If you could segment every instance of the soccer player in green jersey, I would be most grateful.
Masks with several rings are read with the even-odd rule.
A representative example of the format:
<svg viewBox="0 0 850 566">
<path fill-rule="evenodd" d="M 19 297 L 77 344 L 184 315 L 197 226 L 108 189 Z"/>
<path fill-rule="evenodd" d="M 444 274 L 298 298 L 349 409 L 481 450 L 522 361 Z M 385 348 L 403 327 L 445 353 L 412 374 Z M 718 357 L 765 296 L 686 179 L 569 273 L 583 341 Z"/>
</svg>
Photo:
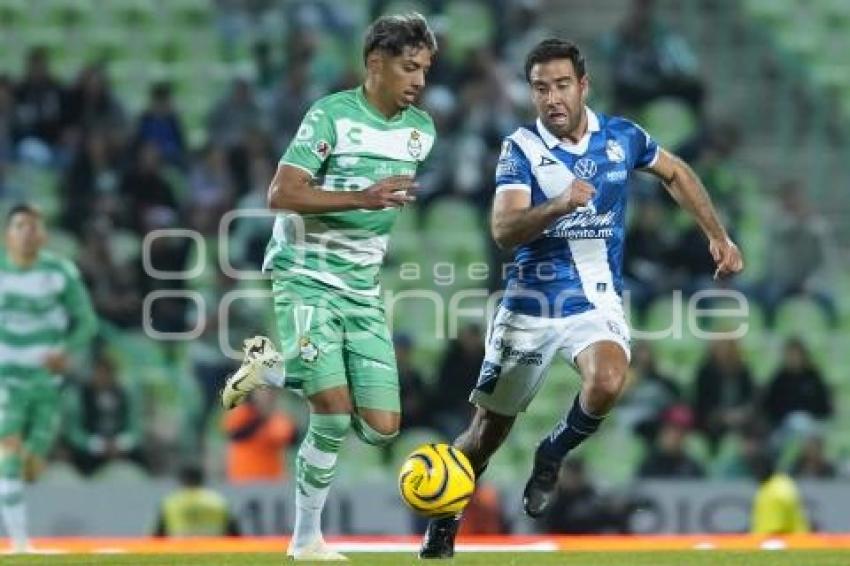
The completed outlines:
<svg viewBox="0 0 850 566">
<path fill-rule="evenodd" d="M 58 429 L 60 376 L 68 367 L 68 355 L 85 346 L 96 331 L 96 320 L 88 295 L 76 267 L 69 261 L 42 250 L 47 237 L 42 215 L 38 209 L 28 205 L 19 205 L 12 208 L 7 217 L 5 232 L 5 249 L 0 252 L 0 515 L 14 552 L 26 552 L 28 548 L 23 490 L 24 479 L 32 480 L 44 466 L 44 460 L 52 445 Z"/>
<path fill-rule="evenodd" d="M 412 105 L 424 87 L 425 77 L 437 48 L 435 38 L 421 14 L 381 17 L 368 29 L 363 52 L 367 74 L 364 85 L 321 98 L 309 109 L 295 137 L 281 159 L 268 194 L 269 208 L 294 212 L 278 216 L 263 267 L 272 271 L 275 313 L 282 343 L 283 371 L 278 370 L 280 357 L 265 336 L 246 341 L 246 357 L 241 368 L 229 379 L 221 396 L 226 409 L 240 403 L 249 390 L 263 384 L 281 384 L 284 373 L 286 386 L 303 392 L 310 405 L 310 425 L 296 460 L 296 512 L 295 527 L 288 554 L 296 559 L 345 560 L 324 543 L 320 530 L 320 515 L 335 473 L 338 452 L 350 428 L 368 445 L 385 445 L 396 436 L 400 422 L 399 386 L 395 357 L 380 296 L 378 275 L 388 244 L 389 233 L 400 208 L 413 200 L 414 174 L 433 146 L 436 135 L 431 117 Z"/>
</svg>

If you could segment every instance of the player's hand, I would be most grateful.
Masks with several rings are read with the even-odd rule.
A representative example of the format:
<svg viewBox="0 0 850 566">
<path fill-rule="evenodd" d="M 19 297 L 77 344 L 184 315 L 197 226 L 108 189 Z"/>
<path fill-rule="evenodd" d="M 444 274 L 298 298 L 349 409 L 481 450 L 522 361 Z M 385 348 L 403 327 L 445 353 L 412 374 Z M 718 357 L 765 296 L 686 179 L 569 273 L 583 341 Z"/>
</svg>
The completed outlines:
<svg viewBox="0 0 850 566">
<path fill-rule="evenodd" d="M 721 239 L 710 239 L 709 246 L 709 251 L 717 266 L 714 276 L 715 280 L 728 277 L 738 273 L 743 270 L 743 259 L 740 250 L 730 238 L 725 237 Z"/>
<path fill-rule="evenodd" d="M 587 205 L 591 200 L 595 194 L 595 188 L 588 182 L 578 179 L 574 179 L 568 188 L 562 194 L 558 196 L 559 206 L 561 210 L 564 214 L 568 214 L 579 208 Z"/>
<path fill-rule="evenodd" d="M 359 193 L 363 202 L 361 208 L 376 210 L 392 207 L 401 207 L 415 200 L 415 197 L 411 194 L 418 186 L 414 181 L 412 177 L 404 175 L 399 175 L 383 179 Z"/>
<path fill-rule="evenodd" d="M 69 365 L 69 358 L 65 353 L 54 351 L 46 355 L 44 362 L 44 367 L 53 374 L 61 374 L 65 373 Z"/>
</svg>

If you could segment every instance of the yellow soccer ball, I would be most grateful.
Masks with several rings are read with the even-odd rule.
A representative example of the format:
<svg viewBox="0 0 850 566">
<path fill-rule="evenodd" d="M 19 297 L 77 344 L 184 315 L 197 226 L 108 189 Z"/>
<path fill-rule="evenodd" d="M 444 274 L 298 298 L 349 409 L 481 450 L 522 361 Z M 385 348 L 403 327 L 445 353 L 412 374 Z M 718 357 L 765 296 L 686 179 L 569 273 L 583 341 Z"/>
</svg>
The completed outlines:
<svg viewBox="0 0 850 566">
<path fill-rule="evenodd" d="M 471 465 L 465 455 L 455 448 L 446 444 L 426 444 L 413 451 L 407 458 L 401 468 L 399 476 L 399 489 L 403 500 L 411 509 L 424 516 L 434 518 L 452 516 L 462 511 L 470 500 L 475 488 L 475 478 Z"/>
</svg>

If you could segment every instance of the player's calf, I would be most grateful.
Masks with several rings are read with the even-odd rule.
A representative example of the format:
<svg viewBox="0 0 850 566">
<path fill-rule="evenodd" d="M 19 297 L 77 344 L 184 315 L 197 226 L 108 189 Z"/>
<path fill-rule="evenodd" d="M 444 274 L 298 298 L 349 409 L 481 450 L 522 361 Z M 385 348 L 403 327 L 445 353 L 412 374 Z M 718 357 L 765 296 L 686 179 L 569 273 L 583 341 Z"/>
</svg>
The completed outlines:
<svg viewBox="0 0 850 566">
<path fill-rule="evenodd" d="M 478 406 L 469 427 L 454 441 L 454 446 L 466 455 L 472 465 L 476 478 L 480 477 L 488 462 L 505 440 L 515 421 L 515 417 L 498 414 Z"/>
</svg>

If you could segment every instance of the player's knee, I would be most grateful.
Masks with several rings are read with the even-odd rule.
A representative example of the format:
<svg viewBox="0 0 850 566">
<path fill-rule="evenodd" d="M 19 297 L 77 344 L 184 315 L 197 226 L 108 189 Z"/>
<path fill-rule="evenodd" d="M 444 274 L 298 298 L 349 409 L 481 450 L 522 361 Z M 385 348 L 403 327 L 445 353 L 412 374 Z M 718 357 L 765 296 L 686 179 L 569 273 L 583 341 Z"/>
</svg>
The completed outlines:
<svg viewBox="0 0 850 566">
<path fill-rule="evenodd" d="M 615 400 L 619 395 L 622 390 L 625 379 L 624 373 L 617 368 L 603 368 L 596 369 L 591 377 L 590 387 L 592 395 L 611 401 Z"/>
<path fill-rule="evenodd" d="M 355 432 L 362 441 L 368 444 L 376 446 L 382 446 L 388 444 L 398 435 L 399 429 L 399 424 L 397 420 L 388 418 L 384 419 L 372 418 L 374 419 L 368 419 L 356 414 L 353 419 L 352 425 Z"/>
</svg>

